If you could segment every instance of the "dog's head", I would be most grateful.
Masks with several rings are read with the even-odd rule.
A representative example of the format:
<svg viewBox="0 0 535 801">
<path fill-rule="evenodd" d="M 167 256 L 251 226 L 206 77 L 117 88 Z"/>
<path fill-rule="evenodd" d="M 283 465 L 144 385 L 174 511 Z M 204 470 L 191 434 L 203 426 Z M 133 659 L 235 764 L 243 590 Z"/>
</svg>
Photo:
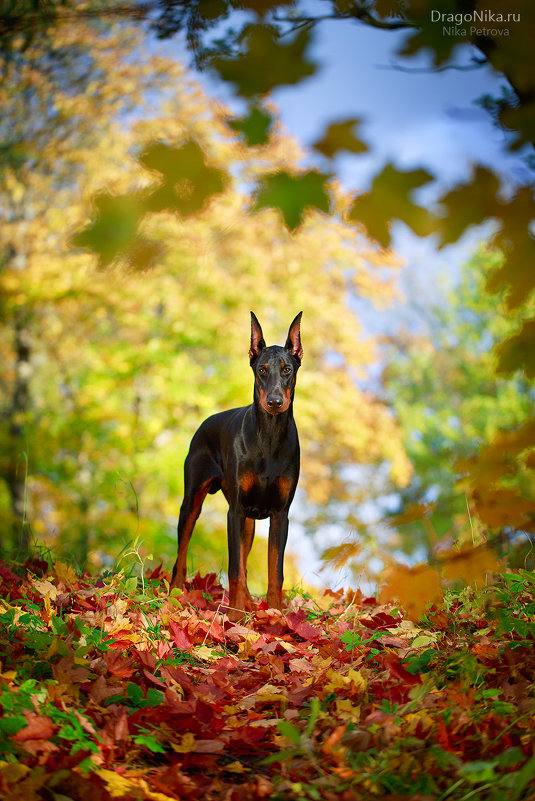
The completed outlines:
<svg viewBox="0 0 535 801">
<path fill-rule="evenodd" d="M 266 346 L 260 324 L 251 310 L 251 344 L 249 353 L 251 366 L 255 376 L 255 386 L 262 408 L 271 415 L 277 415 L 287 411 L 291 404 L 293 399 L 297 371 L 301 363 L 303 352 L 300 337 L 300 326 L 302 311 L 296 316 L 290 326 L 285 346 Z"/>
</svg>

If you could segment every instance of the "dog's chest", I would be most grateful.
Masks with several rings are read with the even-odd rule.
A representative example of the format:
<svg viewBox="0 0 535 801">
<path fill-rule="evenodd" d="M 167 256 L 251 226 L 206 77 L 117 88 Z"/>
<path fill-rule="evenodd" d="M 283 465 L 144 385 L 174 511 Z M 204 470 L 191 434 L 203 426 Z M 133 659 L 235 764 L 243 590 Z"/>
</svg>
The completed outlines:
<svg viewBox="0 0 535 801">
<path fill-rule="evenodd" d="M 294 485 L 294 480 L 290 477 L 282 475 L 269 476 L 247 470 L 241 473 L 238 478 L 239 493 L 238 501 L 247 516 L 257 519 L 267 518 L 274 512 L 281 511 L 288 503 L 290 493 Z"/>
</svg>

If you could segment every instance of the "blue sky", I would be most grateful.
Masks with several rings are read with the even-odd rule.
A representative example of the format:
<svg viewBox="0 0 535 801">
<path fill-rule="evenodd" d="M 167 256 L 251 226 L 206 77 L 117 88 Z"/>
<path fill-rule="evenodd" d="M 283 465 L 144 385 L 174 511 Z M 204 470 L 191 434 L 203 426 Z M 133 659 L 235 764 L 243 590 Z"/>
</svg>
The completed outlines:
<svg viewBox="0 0 535 801">
<path fill-rule="evenodd" d="M 430 70 L 426 57 L 402 60 L 395 55 L 406 36 L 406 32 L 383 32 L 358 23 L 327 21 L 318 27 L 312 55 L 322 67 L 317 74 L 298 86 L 278 90 L 273 98 L 280 110 L 282 122 L 305 145 L 317 139 L 327 122 L 356 115 L 364 120 L 360 133 L 370 146 L 370 153 L 356 156 L 349 154 L 337 158 L 337 171 L 347 189 L 361 191 L 367 189 L 374 174 L 389 160 L 402 169 L 426 168 L 439 179 L 434 192 L 467 180 L 472 164 L 478 162 L 502 173 L 505 183 L 521 180 L 524 167 L 520 159 L 505 152 L 505 134 L 494 125 L 488 113 L 474 102 L 486 93 L 499 94 L 503 80 L 486 67 L 468 71 L 450 70 L 439 72 Z M 391 312 L 380 313 L 357 299 L 355 308 L 369 334 L 391 332 L 401 325 L 425 328 L 420 308 L 428 303 L 440 303 L 454 284 L 461 265 L 468 259 L 489 226 L 467 232 L 459 243 L 438 251 L 434 237 L 420 239 L 402 224 L 395 224 L 393 238 L 394 248 L 407 265 L 400 275 L 399 285 L 407 300 Z M 472 55 L 467 48 L 458 50 L 458 63 L 466 63 Z M 395 64 L 423 71 L 408 72 L 395 69 Z"/>
<path fill-rule="evenodd" d="M 420 72 L 409 74 L 394 68 L 394 64 L 420 69 L 429 66 L 425 58 L 402 60 L 394 55 L 407 33 L 378 31 L 361 24 L 344 21 L 325 21 L 317 29 L 312 55 L 322 67 L 317 74 L 297 86 L 277 90 L 273 96 L 286 127 L 303 142 L 310 143 L 319 136 L 326 122 L 355 115 L 364 119 L 362 134 L 373 146 L 371 155 L 357 157 L 347 156 L 340 159 L 338 165 L 345 183 L 359 189 L 365 188 L 372 172 L 381 161 L 394 160 L 403 168 L 425 166 L 448 182 L 461 179 L 474 159 L 490 165 L 500 164 L 505 172 L 514 172 L 517 161 L 503 153 L 504 135 L 492 123 L 488 114 L 472 102 L 487 92 L 499 93 L 500 80 L 487 67 L 471 71 Z"/>
<path fill-rule="evenodd" d="M 339 155 L 335 162 L 336 172 L 348 190 L 366 191 L 374 174 L 387 162 L 392 161 L 401 169 L 426 168 L 438 178 L 434 193 L 466 179 L 475 161 L 501 171 L 506 182 L 521 180 L 523 169 L 520 158 L 506 154 L 504 133 L 494 126 L 488 113 L 473 102 L 486 93 L 499 94 L 502 80 L 486 67 L 470 71 L 426 71 L 429 64 L 425 56 L 404 61 L 395 55 L 408 33 L 380 31 L 351 21 L 323 21 L 315 30 L 311 55 L 320 68 L 315 75 L 297 85 L 276 90 L 271 98 L 279 109 L 281 120 L 286 130 L 306 146 L 315 142 L 329 122 L 355 116 L 364 120 L 358 134 L 370 145 L 370 152 L 362 155 Z M 407 279 L 412 287 L 417 276 L 421 280 L 421 297 L 436 300 L 442 288 L 454 281 L 459 267 L 471 254 L 484 231 L 469 231 L 459 244 L 438 251 L 433 237 L 422 240 L 401 224 L 394 227 L 394 248 L 407 265 L 401 284 Z M 229 90 L 208 73 L 199 78 L 209 94 L 229 102 L 238 114 L 244 110 Z M 410 309 L 399 306 L 397 319 L 404 324 L 409 323 Z M 322 0 L 308 0 L 308 10 L 326 11 Z M 458 61 L 468 62 L 470 50 L 460 47 Z M 321 164 L 319 154 L 312 154 L 312 160 L 328 171 L 333 167 L 328 163 Z M 408 73 L 395 68 L 396 64 L 423 71 Z M 422 190 L 427 201 L 432 199 Z"/>
</svg>

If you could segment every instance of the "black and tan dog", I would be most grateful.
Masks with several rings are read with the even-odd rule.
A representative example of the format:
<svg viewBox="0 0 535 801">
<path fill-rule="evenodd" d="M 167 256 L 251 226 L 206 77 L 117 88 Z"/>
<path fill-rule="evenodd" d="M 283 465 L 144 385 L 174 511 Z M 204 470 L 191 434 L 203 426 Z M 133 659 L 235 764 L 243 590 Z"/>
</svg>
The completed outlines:
<svg viewBox="0 0 535 801">
<path fill-rule="evenodd" d="M 187 550 L 192 533 L 206 495 L 222 490 L 229 504 L 228 518 L 229 584 L 230 589 L 229 616 L 236 621 L 252 603 L 246 581 L 246 562 L 254 539 L 255 519 L 270 518 L 268 553 L 268 606 L 280 609 L 282 604 L 283 560 L 288 531 L 288 513 L 298 481 L 300 462 L 299 440 L 292 409 L 297 374 L 303 354 L 300 337 L 301 311 L 290 326 L 285 346 L 266 346 L 260 325 L 255 315 L 251 311 L 251 331 L 250 362 L 254 375 L 254 399 L 251 405 L 215 414 L 204 421 L 193 437 L 185 464 L 185 492 L 178 523 L 178 556 L 173 570 L 172 587 L 182 587 L 185 581 Z"/>
</svg>

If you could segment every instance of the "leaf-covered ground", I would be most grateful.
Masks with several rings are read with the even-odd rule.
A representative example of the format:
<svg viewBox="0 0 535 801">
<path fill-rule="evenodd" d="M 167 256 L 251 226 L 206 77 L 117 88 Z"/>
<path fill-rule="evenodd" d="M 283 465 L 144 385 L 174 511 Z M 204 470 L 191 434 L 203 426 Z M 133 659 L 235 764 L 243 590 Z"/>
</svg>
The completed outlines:
<svg viewBox="0 0 535 801">
<path fill-rule="evenodd" d="M 142 584 L 131 578 L 78 576 L 62 562 L 51 566 L 35 560 L 20 568 L 0 565 L 1 646 L 0 797 L 16 801 L 107 801 L 111 799 L 226 799 L 421 799 L 535 799 L 535 574 L 524 571 L 505 574 L 494 587 L 475 593 L 468 588 L 450 596 L 415 625 L 398 609 L 354 593 L 328 593 L 318 601 L 291 593 L 283 613 L 267 609 L 263 600 L 241 625 L 232 624 L 223 614 L 226 595 L 214 575 L 197 576 L 182 595 L 170 595 L 158 570 Z"/>
</svg>

